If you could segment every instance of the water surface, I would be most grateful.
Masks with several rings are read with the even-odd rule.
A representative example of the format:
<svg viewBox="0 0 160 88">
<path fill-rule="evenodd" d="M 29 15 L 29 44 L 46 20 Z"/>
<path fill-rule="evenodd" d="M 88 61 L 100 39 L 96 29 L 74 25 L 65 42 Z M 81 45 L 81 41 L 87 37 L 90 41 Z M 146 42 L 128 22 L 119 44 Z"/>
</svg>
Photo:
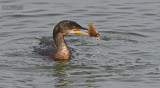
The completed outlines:
<svg viewBox="0 0 160 88">
<path fill-rule="evenodd" d="M 159 27 L 160 19 L 160 1 L 158 0 L 90 0 L 80 1 L 70 0 L 65 1 L 61 0 L 40 0 L 36 1 L 30 0 L 0 0 L 0 6 L 7 5 L 22 5 L 24 10 L 4 10 L 1 6 L 0 15 L 0 84 L 0 88 L 107 88 L 152 88 L 159 88 L 160 84 L 160 34 L 160 25 Z M 95 38 L 91 38 L 87 36 L 83 35 L 74 34 L 70 34 L 65 37 L 66 40 L 71 40 L 72 42 L 69 46 L 75 49 L 77 53 L 76 57 L 69 61 L 54 61 L 41 56 L 37 55 L 33 52 L 35 46 L 38 46 L 39 39 L 46 37 L 52 37 L 52 31 L 54 26 L 61 20 L 71 20 L 75 21 L 86 28 L 89 22 L 93 22 L 96 26 L 101 35 L 101 40 L 97 41 Z"/>
</svg>

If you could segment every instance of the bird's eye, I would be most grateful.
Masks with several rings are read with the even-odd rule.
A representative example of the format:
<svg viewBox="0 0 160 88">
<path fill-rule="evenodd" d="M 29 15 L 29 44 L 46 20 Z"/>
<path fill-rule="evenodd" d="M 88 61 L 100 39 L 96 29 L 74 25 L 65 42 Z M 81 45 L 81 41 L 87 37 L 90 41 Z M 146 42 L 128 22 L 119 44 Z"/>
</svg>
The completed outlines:
<svg viewBox="0 0 160 88">
<path fill-rule="evenodd" d="M 72 29 L 76 29 L 78 27 L 74 26 L 73 27 Z"/>
</svg>

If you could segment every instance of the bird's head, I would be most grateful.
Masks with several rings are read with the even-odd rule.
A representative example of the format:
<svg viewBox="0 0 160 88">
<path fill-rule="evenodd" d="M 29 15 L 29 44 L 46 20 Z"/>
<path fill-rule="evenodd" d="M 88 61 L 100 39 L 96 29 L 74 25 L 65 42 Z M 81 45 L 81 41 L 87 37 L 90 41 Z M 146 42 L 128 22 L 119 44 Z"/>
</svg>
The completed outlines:
<svg viewBox="0 0 160 88">
<path fill-rule="evenodd" d="M 65 35 L 69 33 L 76 33 L 88 35 L 88 33 L 81 31 L 84 30 L 88 31 L 88 29 L 81 26 L 77 23 L 73 21 L 68 20 L 64 20 L 64 21 L 59 22 L 55 27 L 53 31 L 53 36 L 54 38 L 57 34 L 62 33 L 60 34 Z"/>
</svg>

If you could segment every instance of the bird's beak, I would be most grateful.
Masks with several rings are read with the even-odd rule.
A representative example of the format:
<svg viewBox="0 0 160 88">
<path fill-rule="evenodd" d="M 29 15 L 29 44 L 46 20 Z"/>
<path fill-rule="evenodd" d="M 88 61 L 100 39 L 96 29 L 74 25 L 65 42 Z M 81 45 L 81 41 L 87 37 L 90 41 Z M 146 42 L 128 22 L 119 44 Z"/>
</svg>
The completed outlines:
<svg viewBox="0 0 160 88">
<path fill-rule="evenodd" d="M 77 33 L 86 35 L 90 35 L 87 33 L 80 30 L 83 30 L 88 32 L 88 29 L 84 28 L 78 29 L 79 28 L 75 28 L 71 30 L 71 33 Z"/>
</svg>

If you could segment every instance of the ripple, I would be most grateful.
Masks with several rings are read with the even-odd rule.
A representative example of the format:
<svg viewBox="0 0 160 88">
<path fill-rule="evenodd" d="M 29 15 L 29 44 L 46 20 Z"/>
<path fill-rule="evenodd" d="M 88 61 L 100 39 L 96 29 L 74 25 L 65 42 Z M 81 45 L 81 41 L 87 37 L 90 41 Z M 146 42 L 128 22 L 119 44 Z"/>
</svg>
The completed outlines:
<svg viewBox="0 0 160 88">
<path fill-rule="evenodd" d="M 145 37 L 143 38 L 149 37 L 149 36 L 137 33 L 131 32 L 124 32 L 112 31 L 99 31 L 103 33 L 113 34 L 117 34 L 128 35 L 140 37 Z"/>
<path fill-rule="evenodd" d="M 72 10 L 75 11 L 81 12 L 84 11 L 89 11 L 86 9 L 78 9 L 76 10 Z"/>
<path fill-rule="evenodd" d="M 145 13 L 141 15 L 148 16 L 159 16 L 155 13 Z"/>
<path fill-rule="evenodd" d="M 94 14 L 85 14 L 83 15 L 92 16 L 107 16 L 109 14 L 104 14 L 98 13 L 100 14 L 96 13 L 92 13 Z"/>
<path fill-rule="evenodd" d="M 46 14 L 38 14 L 32 15 L 22 14 L 8 15 L 3 16 L 5 17 L 9 17 L 18 18 L 31 17 L 38 17 L 51 16 L 56 16 L 67 15 L 67 14 L 53 13 L 48 14 L 50 13 Z"/>
<path fill-rule="evenodd" d="M 49 4 L 49 2 L 32 2 L 32 4 Z"/>
<path fill-rule="evenodd" d="M 37 10 L 26 11 L 22 13 L 30 13 L 41 12 L 48 11 L 45 9 L 35 9 Z"/>
<path fill-rule="evenodd" d="M 103 37 L 100 39 L 107 41 L 108 41 L 112 38 Z"/>
<path fill-rule="evenodd" d="M 120 7 L 118 8 L 117 9 L 127 10 L 134 9 L 137 7 Z"/>
</svg>

